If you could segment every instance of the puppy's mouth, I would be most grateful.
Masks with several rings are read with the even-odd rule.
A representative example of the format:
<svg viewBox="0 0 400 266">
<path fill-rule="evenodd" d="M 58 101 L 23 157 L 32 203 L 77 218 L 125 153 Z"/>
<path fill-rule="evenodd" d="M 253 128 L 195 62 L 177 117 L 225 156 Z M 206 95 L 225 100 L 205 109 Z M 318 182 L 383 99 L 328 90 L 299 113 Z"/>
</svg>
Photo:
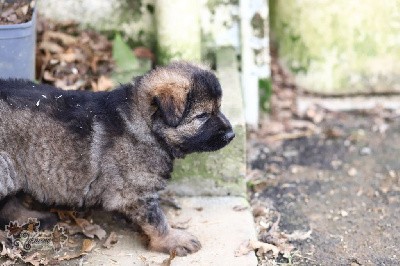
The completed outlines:
<svg viewBox="0 0 400 266">
<path fill-rule="evenodd" d="M 235 138 L 235 133 L 231 130 L 227 132 L 222 136 L 222 138 L 221 139 L 228 144 L 229 143 Z"/>
<path fill-rule="evenodd" d="M 207 139 L 203 142 L 197 143 L 196 148 L 195 146 L 195 151 L 215 151 L 220 149 L 224 147 L 230 143 L 234 138 L 235 137 L 235 133 L 231 130 L 224 132 L 214 135 Z"/>
<path fill-rule="evenodd" d="M 220 149 L 224 147 L 230 143 L 234 138 L 235 137 L 235 133 L 231 130 L 223 133 L 221 133 L 210 138 L 204 145 L 206 150 L 213 151 Z"/>
</svg>

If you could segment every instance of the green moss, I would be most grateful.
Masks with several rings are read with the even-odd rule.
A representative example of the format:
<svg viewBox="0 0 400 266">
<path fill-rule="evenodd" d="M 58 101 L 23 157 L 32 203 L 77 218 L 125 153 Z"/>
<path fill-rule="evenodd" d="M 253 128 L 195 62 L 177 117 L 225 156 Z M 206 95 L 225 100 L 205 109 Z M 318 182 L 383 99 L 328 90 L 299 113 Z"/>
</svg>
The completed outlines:
<svg viewBox="0 0 400 266">
<path fill-rule="evenodd" d="M 166 65 L 174 59 L 178 58 L 182 58 L 182 54 L 178 52 L 173 53 L 171 50 L 165 47 L 163 47 L 157 46 L 156 55 L 157 53 L 157 64 L 160 65 Z"/>
<path fill-rule="evenodd" d="M 265 28 L 264 21 L 264 20 L 259 13 L 257 13 L 252 17 L 251 21 L 251 25 L 254 31 L 255 36 L 259 38 L 264 38 L 265 33 L 264 28 Z"/>
<path fill-rule="evenodd" d="M 260 79 L 259 82 L 259 86 L 260 106 L 263 111 L 268 112 L 270 111 L 270 100 L 272 93 L 272 87 L 271 80 L 269 79 Z"/>
<path fill-rule="evenodd" d="M 147 4 L 146 7 L 149 13 L 154 14 L 155 10 L 155 9 L 154 5 L 150 4 Z"/>
<path fill-rule="evenodd" d="M 186 182 L 189 180 L 194 180 L 201 183 L 208 184 L 212 183 L 217 187 L 224 187 L 226 191 L 231 191 L 233 195 L 244 191 L 245 183 L 244 184 L 245 166 L 245 149 L 244 145 L 245 141 L 245 129 L 241 125 L 234 128 L 236 136 L 232 143 L 219 151 L 208 153 L 201 153 L 188 155 L 185 159 L 177 160 L 174 167 L 173 178 L 173 182 Z M 199 188 L 200 191 L 203 188 Z"/>
<path fill-rule="evenodd" d="M 372 0 L 355 0 L 350 2 L 345 0 L 331 1 L 293 0 L 282 1 L 278 0 L 270 0 L 270 13 L 271 39 L 274 47 L 278 49 L 279 56 L 284 65 L 294 73 L 298 84 L 303 88 L 310 91 L 327 94 L 335 94 L 369 92 L 389 92 L 398 89 L 400 77 L 398 70 L 400 66 L 400 38 L 398 38 L 398 29 L 400 1 L 379 2 Z"/>
</svg>

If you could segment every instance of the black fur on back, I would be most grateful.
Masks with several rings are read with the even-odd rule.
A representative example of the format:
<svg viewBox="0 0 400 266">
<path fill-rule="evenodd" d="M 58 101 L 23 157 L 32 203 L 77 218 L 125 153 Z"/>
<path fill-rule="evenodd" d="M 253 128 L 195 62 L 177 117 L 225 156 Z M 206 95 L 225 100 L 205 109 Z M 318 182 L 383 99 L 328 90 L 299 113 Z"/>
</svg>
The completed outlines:
<svg viewBox="0 0 400 266">
<path fill-rule="evenodd" d="M 0 101 L 4 101 L 14 108 L 21 109 L 30 109 L 31 111 L 44 112 L 52 118 L 67 124 L 70 129 L 81 136 L 86 136 L 91 133 L 93 121 L 98 121 L 104 125 L 107 131 L 118 135 L 123 133 L 123 122 L 118 112 L 119 109 L 126 114 L 129 114 L 130 104 L 132 93 L 132 85 L 129 84 L 123 85 L 111 92 L 70 91 L 66 91 L 44 84 L 37 84 L 28 80 L 12 79 L 0 79 Z"/>
</svg>

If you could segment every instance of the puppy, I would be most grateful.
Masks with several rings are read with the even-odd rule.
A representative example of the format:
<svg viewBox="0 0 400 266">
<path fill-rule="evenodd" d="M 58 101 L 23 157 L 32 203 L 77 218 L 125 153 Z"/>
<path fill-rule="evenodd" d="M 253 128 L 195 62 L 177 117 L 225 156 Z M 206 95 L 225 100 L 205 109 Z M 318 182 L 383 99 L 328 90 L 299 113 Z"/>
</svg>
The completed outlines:
<svg viewBox="0 0 400 266">
<path fill-rule="evenodd" d="M 82 208 L 98 206 L 110 211 L 119 211 L 138 224 L 149 237 L 151 249 L 168 253 L 175 251 L 180 257 L 197 251 L 202 247 L 197 238 L 184 231 L 172 229 L 168 224 L 159 204 L 157 192 L 165 187 L 172 171 L 173 160 L 194 152 L 215 151 L 227 145 L 235 136 L 229 121 L 220 111 L 221 87 L 215 75 L 205 68 L 184 62 L 176 62 L 164 67 L 159 67 L 136 79 L 131 84 L 123 85 L 110 92 L 65 91 L 46 85 L 39 85 L 25 80 L 0 80 L 0 200 L 21 191 L 34 197 L 37 201 L 50 205 L 60 205 Z"/>
</svg>

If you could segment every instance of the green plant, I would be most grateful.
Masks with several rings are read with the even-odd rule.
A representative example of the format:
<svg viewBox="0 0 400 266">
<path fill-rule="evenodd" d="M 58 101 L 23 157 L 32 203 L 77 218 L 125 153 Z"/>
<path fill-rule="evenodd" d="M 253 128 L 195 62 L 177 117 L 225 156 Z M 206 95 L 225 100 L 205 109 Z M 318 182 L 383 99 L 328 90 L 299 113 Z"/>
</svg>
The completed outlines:
<svg viewBox="0 0 400 266">
<path fill-rule="evenodd" d="M 272 87 L 271 80 L 269 79 L 259 79 L 259 84 L 260 106 L 261 110 L 265 112 L 269 112 L 270 110 L 270 100 L 272 93 Z"/>
</svg>

